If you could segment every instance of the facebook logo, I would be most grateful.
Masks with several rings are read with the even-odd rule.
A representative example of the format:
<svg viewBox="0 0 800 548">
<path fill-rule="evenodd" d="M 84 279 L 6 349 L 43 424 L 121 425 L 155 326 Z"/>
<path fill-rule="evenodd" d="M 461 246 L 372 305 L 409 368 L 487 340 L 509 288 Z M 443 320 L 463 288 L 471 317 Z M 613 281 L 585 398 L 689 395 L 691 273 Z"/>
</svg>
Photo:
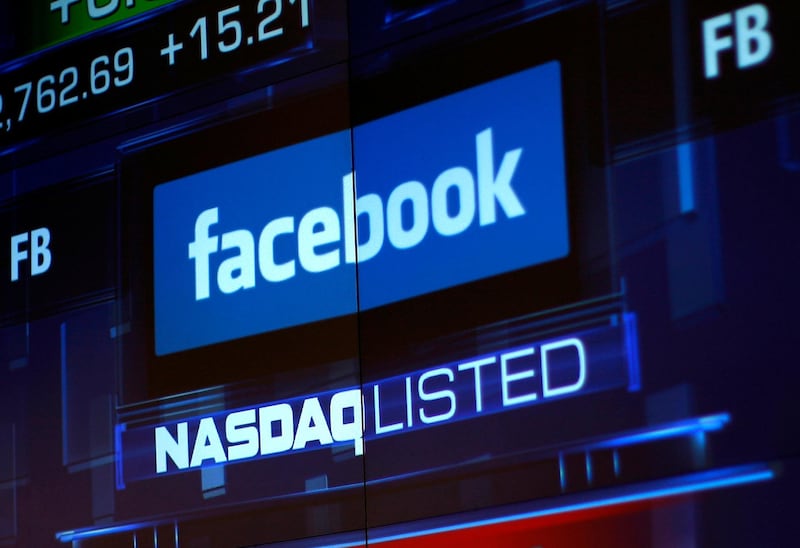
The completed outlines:
<svg viewBox="0 0 800 548">
<path fill-rule="evenodd" d="M 154 191 L 154 249 L 156 329 L 156 352 L 160 355 L 357 312 L 357 304 L 367 309 L 564 257 L 569 251 L 559 64 L 551 62 L 357 127 L 350 131 L 329 135 L 160 185 Z"/>
</svg>

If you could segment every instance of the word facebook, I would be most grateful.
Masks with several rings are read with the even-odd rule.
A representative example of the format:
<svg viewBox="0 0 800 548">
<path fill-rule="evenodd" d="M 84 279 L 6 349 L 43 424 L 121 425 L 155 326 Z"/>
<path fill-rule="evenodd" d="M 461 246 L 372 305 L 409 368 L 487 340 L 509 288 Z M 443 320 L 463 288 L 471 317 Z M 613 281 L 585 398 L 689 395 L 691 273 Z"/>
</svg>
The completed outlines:
<svg viewBox="0 0 800 548">
<path fill-rule="evenodd" d="M 551 62 L 344 131 L 324 136 L 158 185 L 153 189 L 155 333 L 155 353 L 161 355 L 347 315 L 566 257 L 570 253 L 559 63 Z"/>
<path fill-rule="evenodd" d="M 455 236 L 467 230 L 474 222 L 477 209 L 479 225 L 483 227 L 496 223 L 498 206 L 508 219 L 524 215 L 525 210 L 511 184 L 522 150 L 518 148 L 504 153 L 499 167 L 495 172 L 492 132 L 491 127 L 475 136 L 477 177 L 465 167 L 457 166 L 444 170 L 434 181 L 429 195 L 427 187 L 418 181 L 404 182 L 393 189 L 386 200 L 385 213 L 382 196 L 373 193 L 356 198 L 354 215 L 353 173 L 343 177 L 342 194 L 343 219 L 332 207 L 319 207 L 304 213 L 298 224 L 292 215 L 271 220 L 261 230 L 256 248 L 254 235 L 246 229 L 239 229 L 212 236 L 209 228 L 219 223 L 220 215 L 218 206 L 199 213 L 194 226 L 194 241 L 188 244 L 188 256 L 195 263 L 195 300 L 210 298 L 210 256 L 222 250 L 236 249 L 237 253 L 221 262 L 216 271 L 216 285 L 221 292 L 227 294 L 254 287 L 256 283 L 256 253 L 260 275 L 268 282 L 281 282 L 296 276 L 297 260 L 291 259 L 278 263 L 275 258 L 275 242 L 278 237 L 295 239 L 299 264 L 308 273 L 320 273 L 339 266 L 344 258 L 345 263 L 363 262 L 376 256 L 384 244 L 384 231 L 391 245 L 398 249 L 410 249 L 420 244 L 428 233 L 432 222 L 434 230 L 441 236 Z M 365 216 L 370 227 L 368 240 L 359 244 L 355 252 L 355 216 Z M 458 196 L 454 214 L 448 208 L 448 196 L 451 192 Z M 404 222 L 403 208 L 410 208 L 411 218 L 407 227 Z M 341 245 L 343 249 L 331 248 L 333 244 Z"/>
</svg>

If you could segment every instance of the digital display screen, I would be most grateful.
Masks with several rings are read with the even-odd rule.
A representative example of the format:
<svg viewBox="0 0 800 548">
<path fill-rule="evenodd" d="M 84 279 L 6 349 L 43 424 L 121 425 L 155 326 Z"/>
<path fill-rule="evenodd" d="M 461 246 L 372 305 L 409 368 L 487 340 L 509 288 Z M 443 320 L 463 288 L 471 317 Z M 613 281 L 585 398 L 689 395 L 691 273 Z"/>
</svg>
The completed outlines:
<svg viewBox="0 0 800 548">
<path fill-rule="evenodd" d="M 794 366 L 800 296 L 796 210 L 800 205 L 800 83 L 797 69 L 799 11 L 780 1 L 335 0 L 40 0 L 0 5 L 0 230 L 3 236 L 0 324 L 0 546 L 107 547 L 314 546 L 711 547 L 791 546 L 800 533 L 793 511 L 800 480 L 800 441 L 795 433 L 800 375 Z"/>
</svg>

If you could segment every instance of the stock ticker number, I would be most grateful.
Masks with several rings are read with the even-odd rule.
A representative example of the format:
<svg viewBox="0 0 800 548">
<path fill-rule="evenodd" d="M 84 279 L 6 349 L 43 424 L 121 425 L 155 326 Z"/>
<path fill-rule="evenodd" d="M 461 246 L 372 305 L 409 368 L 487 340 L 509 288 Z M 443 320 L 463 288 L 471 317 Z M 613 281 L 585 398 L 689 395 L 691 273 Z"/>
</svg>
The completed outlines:
<svg viewBox="0 0 800 548">
<path fill-rule="evenodd" d="M 189 42 L 202 62 L 216 53 L 224 54 L 234 52 L 241 48 L 264 42 L 283 35 L 284 29 L 280 22 L 286 3 L 293 6 L 298 5 L 300 10 L 300 26 L 304 28 L 309 26 L 309 0 L 259 0 L 254 6 L 258 19 L 257 28 L 247 30 L 242 23 L 242 6 L 236 5 L 221 10 L 210 17 L 205 15 L 196 19 L 187 34 Z M 165 58 L 170 66 L 175 65 L 180 51 L 184 49 L 185 43 L 174 33 L 169 33 L 166 46 L 161 49 L 161 56 Z"/>
<path fill-rule="evenodd" d="M 113 89 L 127 86 L 133 82 L 135 73 L 133 48 L 125 47 L 118 50 L 112 55 L 100 55 L 85 66 L 69 66 L 56 73 L 42 75 L 38 79 L 20 83 L 13 88 L 13 92 L 0 93 L 0 130 L 10 132 L 15 124 L 23 122 L 33 114 L 45 115 L 96 96 L 100 96 Z"/>
<path fill-rule="evenodd" d="M 80 60 L 39 63 L 40 70 L 29 65 L 10 75 L 0 87 L 0 135 L 22 138 L 43 128 L 54 128 L 58 123 L 56 113 L 68 111 L 78 105 L 85 105 L 92 110 L 76 109 L 89 117 L 109 108 L 109 101 L 100 101 L 99 97 L 110 97 L 114 90 L 130 86 L 126 96 L 128 106 L 146 98 L 148 92 L 133 84 L 136 74 L 151 74 L 146 82 L 169 86 L 151 75 L 157 67 L 150 66 L 152 59 L 161 59 L 162 67 L 185 66 L 187 79 L 191 80 L 198 73 L 188 66 L 196 62 L 202 63 L 215 57 L 229 59 L 221 70 L 231 70 L 246 57 L 235 58 L 236 52 L 244 52 L 261 44 L 274 43 L 281 35 L 296 40 L 299 31 L 310 30 L 310 0 L 243 0 L 238 4 L 213 10 L 202 3 L 188 5 L 193 9 L 186 11 L 176 11 L 173 18 L 156 18 L 148 26 L 129 33 L 125 48 L 100 48 Z M 93 1 L 86 4 L 92 17 L 109 15 L 113 9 L 123 6 L 120 0 L 101 4 Z M 79 0 L 64 0 L 51 4 L 69 23 L 70 7 Z M 136 6 L 133 0 L 125 0 L 125 7 Z M 154 43 L 149 39 L 155 31 L 159 37 Z"/>
</svg>

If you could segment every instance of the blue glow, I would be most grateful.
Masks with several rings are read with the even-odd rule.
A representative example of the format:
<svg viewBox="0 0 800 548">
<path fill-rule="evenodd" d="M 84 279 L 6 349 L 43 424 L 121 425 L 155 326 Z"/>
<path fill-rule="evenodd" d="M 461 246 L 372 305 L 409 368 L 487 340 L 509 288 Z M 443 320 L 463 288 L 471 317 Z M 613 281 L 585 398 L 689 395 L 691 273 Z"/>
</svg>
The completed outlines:
<svg viewBox="0 0 800 548">
<path fill-rule="evenodd" d="M 62 464 L 67 465 L 69 461 L 68 450 L 68 404 L 67 400 L 68 396 L 67 390 L 68 378 L 67 372 L 66 323 L 60 323 L 60 344 L 61 378 L 61 400 L 62 422 Z"/>
<path fill-rule="evenodd" d="M 706 463 L 707 445 L 707 435 L 705 431 L 694 433 L 692 446 L 695 465 L 702 465 Z"/>
<path fill-rule="evenodd" d="M 405 15 L 406 11 L 396 15 L 394 12 L 387 12 L 384 21 L 385 25 L 390 25 L 396 22 L 401 22 L 412 21 L 429 15 L 437 11 L 438 11 L 438 6 L 433 6 Z"/>
<path fill-rule="evenodd" d="M 147 522 L 133 523 L 121 525 L 115 525 L 94 529 L 72 530 L 57 532 L 54 537 L 61 542 L 71 542 L 104 536 L 106 535 L 115 534 L 133 531 L 146 527 L 159 525 L 156 521 Z"/>
<path fill-rule="evenodd" d="M 432 14 L 443 8 L 454 4 L 456 0 L 444 0 L 416 10 L 405 10 L 399 11 L 391 10 L 387 10 L 384 17 L 384 24 L 387 26 L 393 24 L 402 23 L 422 18 Z"/>
<path fill-rule="evenodd" d="M 662 425 L 653 429 L 637 431 L 631 434 L 620 435 L 599 441 L 594 440 L 575 443 L 566 450 L 568 454 L 572 454 L 607 448 L 614 448 L 613 453 L 615 474 L 619 476 L 621 469 L 621 463 L 617 450 L 620 447 L 675 437 L 682 435 L 689 435 L 721 429 L 727 421 L 729 416 L 725 414 L 711 416 L 685 420 L 667 425 Z M 448 465 L 368 481 L 368 485 L 373 485 L 425 476 L 450 469 L 453 465 Z M 546 448 L 538 452 L 538 458 L 546 458 L 550 456 L 558 458 L 560 484 L 562 491 L 566 489 L 568 478 L 564 454 L 564 449 L 556 451 L 552 448 Z M 459 463 L 461 466 L 475 461 Z"/>
<path fill-rule="evenodd" d="M 702 432 L 719 431 L 731 420 L 728 413 L 721 414 L 683 420 L 663 426 L 617 437 L 592 444 L 587 445 L 586 448 L 596 449 L 615 448 L 664 439 Z"/>
<path fill-rule="evenodd" d="M 587 482 L 590 486 L 593 482 L 593 469 L 590 452 L 587 451 L 585 454 L 585 465 L 587 478 Z"/>
<path fill-rule="evenodd" d="M 455 525 L 429 528 L 421 531 L 381 537 L 370 542 L 384 542 L 480 526 L 559 514 L 680 495 L 774 479 L 775 473 L 767 464 L 753 464 L 696 473 L 679 477 L 570 496 L 570 500 L 578 500 L 572 503 L 550 506 L 544 501 L 535 501 L 525 506 L 537 505 L 536 509 L 497 517 L 471 521 Z M 71 542 L 161 525 L 168 522 L 162 520 L 152 520 L 92 529 L 73 530 L 58 532 L 55 537 L 62 542 Z M 351 484 L 327 489 L 332 492 L 358 488 L 363 484 Z M 364 546 L 358 542 L 334 545 L 343 547 L 348 546 Z M 395 529 L 403 526 L 390 526 L 384 529 Z M 369 481 L 368 485 L 381 482 Z M 274 496 L 265 500 L 275 500 Z M 325 546 L 334 546 L 326 543 Z"/>
<path fill-rule="evenodd" d="M 261 70 L 280 66 L 301 58 L 313 51 L 315 46 L 313 41 L 310 37 L 303 45 L 290 49 L 280 56 L 254 65 L 235 73 L 238 76 L 249 74 Z"/>
<path fill-rule="evenodd" d="M 627 355 L 629 370 L 629 382 L 628 391 L 633 392 L 641 390 L 641 383 L 637 326 L 636 315 L 632 313 L 624 313 L 625 340 L 627 348 Z"/>
<path fill-rule="evenodd" d="M 159 416 L 166 418 L 176 414 L 182 414 L 179 412 L 175 412 L 167 413 L 166 411 L 173 409 L 183 409 L 185 411 L 189 409 L 196 413 L 206 407 L 208 401 L 216 410 L 222 398 L 220 394 L 220 387 L 209 388 L 203 391 L 208 392 L 213 391 L 213 393 L 207 394 L 199 394 L 187 398 L 183 395 L 172 398 L 167 398 L 159 401 L 158 406 Z"/>
<path fill-rule="evenodd" d="M 691 143 L 684 143 L 677 146 L 677 153 L 679 188 L 680 214 L 684 214 L 694 211 L 695 207 L 695 199 L 693 169 L 693 152 Z"/>
<path fill-rule="evenodd" d="M 677 496 L 771 480 L 775 478 L 775 472 L 765 464 L 758 464 L 714 470 L 673 478 L 597 492 L 591 492 L 581 496 L 571 497 L 571 499 L 582 499 L 577 502 L 553 505 L 548 507 L 498 517 L 476 520 L 452 525 L 428 528 L 424 530 L 377 537 L 371 535 L 370 544 L 375 544 L 444 533 L 471 528 L 486 526 L 528 519 L 544 517 L 600 508 Z M 396 525 L 386 529 L 397 529 Z M 357 546 L 355 543 L 345 546 Z"/>
<path fill-rule="evenodd" d="M 177 522 L 173 519 L 159 518 L 153 518 L 140 521 L 110 525 L 104 527 L 94 528 L 91 527 L 57 532 L 54 537 L 61 542 L 74 542 L 86 539 L 135 531 L 152 527 L 156 527 L 171 523 L 176 527 L 176 537 L 178 533 L 177 528 Z M 358 483 L 326 488 L 326 492 L 330 493 L 350 490 L 358 488 L 363 488 L 363 484 Z M 267 497 L 260 500 L 266 500 L 273 501 L 281 499 L 288 500 L 297 500 L 297 495 L 283 495 L 276 497 Z"/>
<path fill-rule="evenodd" d="M 123 458 L 122 447 L 122 434 L 126 429 L 126 424 L 115 424 L 114 431 L 114 441 L 115 439 L 114 453 L 115 463 L 117 463 L 115 467 L 115 478 L 117 490 L 124 490 L 126 486 L 123 476 L 121 463 Z"/>
</svg>

